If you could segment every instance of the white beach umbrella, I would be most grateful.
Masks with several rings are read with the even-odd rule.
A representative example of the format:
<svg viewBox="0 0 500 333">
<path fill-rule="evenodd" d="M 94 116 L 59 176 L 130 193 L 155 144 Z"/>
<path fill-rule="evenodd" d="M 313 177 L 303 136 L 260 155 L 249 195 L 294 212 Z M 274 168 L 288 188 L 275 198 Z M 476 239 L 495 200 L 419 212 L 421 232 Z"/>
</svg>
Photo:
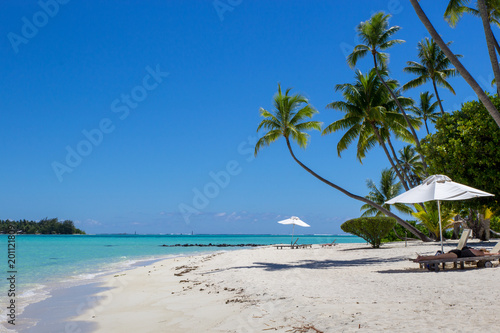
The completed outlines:
<svg viewBox="0 0 500 333">
<path fill-rule="evenodd" d="M 469 199 L 479 197 L 490 196 L 494 196 L 494 195 L 453 181 L 445 175 L 434 175 L 425 179 L 420 185 L 413 188 L 406 192 L 387 201 L 386 204 L 403 203 L 421 203 L 434 200 L 437 201 L 438 209 L 440 232 L 441 250 L 443 253 L 443 243 L 441 225 L 440 201 L 452 201 Z"/>
<path fill-rule="evenodd" d="M 294 226 L 296 225 L 304 227 L 309 227 L 311 226 L 301 220 L 297 217 L 296 216 L 292 216 L 291 218 L 284 220 L 278 222 L 278 223 L 283 224 L 291 224 L 293 225 L 292 230 L 292 244 L 293 244 Z"/>
</svg>

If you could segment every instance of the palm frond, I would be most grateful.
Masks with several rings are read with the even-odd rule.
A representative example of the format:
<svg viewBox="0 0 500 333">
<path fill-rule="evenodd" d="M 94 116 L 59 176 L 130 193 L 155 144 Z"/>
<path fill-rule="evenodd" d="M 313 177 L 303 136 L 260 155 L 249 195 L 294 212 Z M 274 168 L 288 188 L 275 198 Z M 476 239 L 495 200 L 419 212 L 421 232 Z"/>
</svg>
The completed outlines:
<svg viewBox="0 0 500 333">
<path fill-rule="evenodd" d="M 282 132 L 279 130 L 272 130 L 267 133 L 262 137 L 259 139 L 255 147 L 254 154 L 256 157 L 258 152 L 262 147 L 266 146 L 270 146 L 269 145 L 274 142 L 282 136 Z"/>
<path fill-rule="evenodd" d="M 360 44 L 355 47 L 353 51 L 347 58 L 347 62 L 350 67 L 350 68 L 354 68 L 356 65 L 359 59 L 363 58 L 368 53 L 369 49 L 366 45 L 364 45 Z"/>
</svg>

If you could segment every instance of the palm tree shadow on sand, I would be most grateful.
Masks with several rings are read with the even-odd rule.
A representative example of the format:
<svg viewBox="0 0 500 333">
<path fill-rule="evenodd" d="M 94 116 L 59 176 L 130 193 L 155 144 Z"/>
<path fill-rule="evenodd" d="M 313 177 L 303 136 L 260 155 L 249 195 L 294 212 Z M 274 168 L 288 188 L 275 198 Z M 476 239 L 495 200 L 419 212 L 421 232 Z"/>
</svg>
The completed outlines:
<svg viewBox="0 0 500 333">
<path fill-rule="evenodd" d="M 262 269 L 265 271 L 285 271 L 299 269 L 315 269 L 319 270 L 324 269 L 328 269 L 353 267 L 380 264 L 383 263 L 389 263 L 398 262 L 406 259 L 403 257 L 398 257 L 383 259 L 374 257 L 372 258 L 365 258 L 350 260 L 302 260 L 292 263 L 285 264 L 269 262 L 254 262 L 253 265 L 243 266 L 237 266 L 211 272 L 209 273 L 214 273 L 231 270 L 252 269 Z"/>
</svg>

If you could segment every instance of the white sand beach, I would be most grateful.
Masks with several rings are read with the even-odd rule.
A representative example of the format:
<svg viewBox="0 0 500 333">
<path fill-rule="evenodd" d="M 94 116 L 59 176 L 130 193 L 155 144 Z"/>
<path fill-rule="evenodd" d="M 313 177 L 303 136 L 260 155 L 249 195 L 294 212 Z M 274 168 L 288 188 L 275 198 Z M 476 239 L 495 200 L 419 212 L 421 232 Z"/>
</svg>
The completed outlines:
<svg viewBox="0 0 500 333">
<path fill-rule="evenodd" d="M 72 323 L 74 332 L 82 321 L 96 323 L 97 332 L 321 332 L 383 332 L 497 332 L 500 324 L 500 293 L 499 289 L 500 269 L 498 262 L 491 268 L 450 269 L 437 273 L 419 269 L 418 264 L 408 261 L 415 253 L 432 254 L 439 248 L 436 243 L 410 242 L 406 248 L 404 243 L 385 244 L 379 249 L 373 249 L 365 244 L 346 244 L 325 248 L 316 245 L 311 249 L 278 249 L 271 247 L 248 249 L 164 260 L 151 265 L 123 272 L 107 278 L 106 285 L 112 289 L 100 294 L 101 299 L 94 304 L 95 298 L 82 308 L 88 309 Z M 449 251 L 457 244 L 450 241 L 445 245 Z"/>
</svg>

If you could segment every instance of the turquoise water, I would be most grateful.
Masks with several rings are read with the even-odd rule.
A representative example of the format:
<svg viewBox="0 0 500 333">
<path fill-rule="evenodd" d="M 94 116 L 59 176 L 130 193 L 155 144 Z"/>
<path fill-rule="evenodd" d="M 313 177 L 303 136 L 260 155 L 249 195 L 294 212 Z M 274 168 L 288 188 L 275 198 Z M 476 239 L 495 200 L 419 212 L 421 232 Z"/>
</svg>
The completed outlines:
<svg viewBox="0 0 500 333">
<path fill-rule="evenodd" d="M 266 245 L 280 243 L 290 243 L 291 237 L 287 235 L 17 235 L 15 253 L 16 289 L 16 297 L 26 305 L 46 298 L 50 293 L 51 289 L 73 286 L 89 281 L 94 281 L 97 276 L 124 269 L 138 263 L 165 258 L 207 252 L 238 249 L 240 247 L 164 247 L 160 245 L 188 244 L 259 244 Z M 336 239 L 336 243 L 363 243 L 362 239 L 354 236 L 324 235 L 296 235 L 299 239 L 298 244 L 313 244 L 328 243 Z M 2 267 L 3 275 L 0 279 L 0 290 L 5 291 L 0 294 L 0 304 L 6 304 L 8 287 L 7 246 L 7 235 L 0 235 L 0 247 L 3 259 Z"/>
</svg>

